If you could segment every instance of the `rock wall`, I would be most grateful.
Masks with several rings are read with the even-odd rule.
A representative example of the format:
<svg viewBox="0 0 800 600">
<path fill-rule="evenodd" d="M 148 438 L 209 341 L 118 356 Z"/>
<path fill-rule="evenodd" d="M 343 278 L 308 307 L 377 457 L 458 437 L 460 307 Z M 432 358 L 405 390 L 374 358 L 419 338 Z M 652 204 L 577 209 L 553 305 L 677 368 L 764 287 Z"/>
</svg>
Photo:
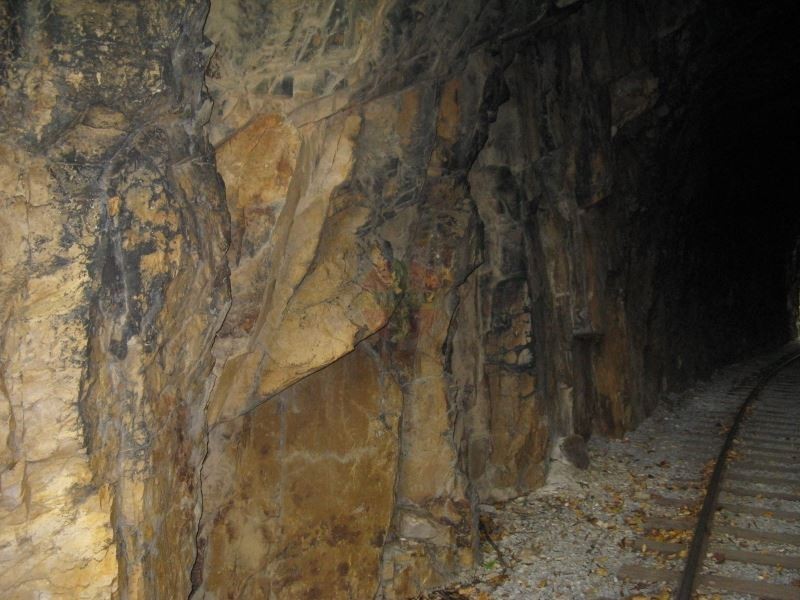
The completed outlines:
<svg viewBox="0 0 800 600">
<path fill-rule="evenodd" d="M 188 596 L 199 509 L 199 468 L 205 449 L 204 393 L 213 363 L 211 344 L 228 306 L 226 252 L 229 224 L 222 186 L 203 127 L 211 106 L 203 90 L 203 74 L 209 51 L 201 33 L 206 10 L 202 3 L 138 2 L 4 2 L 0 13 L 7 39 L 3 56 L 0 135 L 0 263 L 3 322 L 0 337 L 0 594 L 6 598 L 168 598 Z"/>
<path fill-rule="evenodd" d="M 710 306 L 716 293 L 686 277 L 693 270 L 675 256 L 715 263 L 714 252 L 682 232 L 693 202 L 708 193 L 701 160 L 679 160 L 697 137 L 675 135 L 675 129 L 698 127 L 686 105 L 686 96 L 720 60 L 720 41 L 729 29 L 698 3 L 531 3 L 515 8 L 489 3 L 330 3 L 312 8 L 292 2 L 272 2 L 265 11 L 243 2 L 213 5 L 206 31 L 217 47 L 207 79 L 216 106 L 209 133 L 221 151 L 221 173 L 240 203 L 245 177 L 224 171 L 229 160 L 245 165 L 249 141 L 264 118 L 282 125 L 263 133 L 271 147 L 300 148 L 295 168 L 271 220 L 244 225 L 255 256 L 264 256 L 262 305 L 253 305 L 255 331 L 241 334 L 235 351 L 218 353 L 221 374 L 215 397 L 223 425 L 212 425 L 211 438 L 234 436 L 252 420 L 274 427 L 280 399 L 298 386 L 317 385 L 322 398 L 366 343 L 385 381 L 398 389 L 399 429 L 391 431 L 397 459 L 383 467 L 395 480 L 393 492 L 372 502 L 392 515 L 377 539 L 384 539 L 379 568 L 372 547 L 356 550 L 365 578 L 385 597 L 406 597 L 443 583 L 477 559 L 476 504 L 524 494 L 543 482 L 554 440 L 572 434 L 617 434 L 635 425 L 662 395 L 738 352 L 786 335 L 785 317 L 739 343 L 707 342 L 739 328 L 735 323 L 766 296 L 750 287 L 736 307 L 708 309 L 701 318 L 681 320 L 686 305 Z M 244 520 L 215 507 L 204 512 L 200 538 L 209 572 L 224 573 L 225 587 L 208 580 L 203 597 L 220 597 L 238 581 L 265 591 L 263 565 L 270 565 L 269 583 L 294 579 L 296 566 L 258 554 L 250 575 L 233 576 L 227 550 Z M 210 447 L 203 481 L 248 480 L 252 468 L 215 461 L 232 450 L 223 442 Z M 293 593 L 312 597 L 325 586 L 339 554 L 332 548 L 319 554 L 319 569 L 304 572 Z M 319 522 L 308 513 L 307 531 L 333 530 L 344 515 L 371 531 L 358 499 Z M 292 547 L 299 518 L 285 499 L 281 531 L 263 539 Z M 325 170 L 304 166 L 308 151 L 324 164 L 346 164 Z M 300 221 L 296 206 L 322 189 Z M 278 478 L 262 485 L 274 498 L 283 492 Z M 233 277 L 249 263 L 229 255 Z M 368 414 L 377 423 L 385 420 L 385 410 L 374 405 Z M 287 250 L 293 236 L 302 241 L 307 254 Z M 359 207 L 357 222 L 339 220 L 341 214 Z M 352 573 L 334 579 L 349 587 L 357 580 Z M 306 407 L 309 424 L 323 407 Z M 356 295 L 344 290 L 354 281 L 362 282 Z M 333 143 L 343 162 L 327 158 Z M 349 495 L 342 481 L 331 496 Z M 674 134 L 678 142 L 670 148 L 661 139 Z M 254 199 L 268 184 L 247 192 Z M 308 434 L 325 440 L 310 423 Z M 653 228 L 654 218 L 672 226 Z"/>
<path fill-rule="evenodd" d="M 392 494 L 374 502 L 393 516 L 380 535 L 384 542 L 380 568 L 370 547 L 358 549 L 361 565 L 372 565 L 379 596 L 406 597 L 443 583 L 477 557 L 476 503 L 523 495 L 543 482 L 553 441 L 567 435 L 617 434 L 635 425 L 665 392 L 702 373 L 724 357 L 706 350 L 696 321 L 680 322 L 670 313 L 685 302 L 707 302 L 670 263 L 675 244 L 696 248 L 682 237 L 679 223 L 662 231 L 653 228 L 648 211 L 660 213 L 659 204 L 684 207 L 703 184 L 692 172 L 677 204 L 657 188 L 672 166 L 659 139 L 681 123 L 687 89 L 699 79 L 694 54 L 715 43 L 714 23 L 695 3 L 531 3 L 516 8 L 489 3 L 331 3 L 310 7 L 289 1 L 270 3 L 266 10 L 246 2 L 213 5 L 206 31 L 217 47 L 206 81 L 216 104 L 210 126 L 232 207 L 241 212 L 242 239 L 252 241 L 246 253 L 228 254 L 234 282 L 248 281 L 233 298 L 263 289 L 240 330 L 216 341 L 219 381 L 212 398 L 211 439 L 234 438 L 253 421 L 273 428 L 282 395 L 312 382 L 323 392 L 338 381 L 340 356 L 367 344 L 379 361 L 381 376 L 399 389 L 399 427 L 393 434 L 397 461 L 385 467 L 395 482 Z M 198 597 L 223 597 L 230 587 L 266 590 L 270 582 L 291 581 L 296 595 L 311 597 L 326 585 L 338 554 L 333 548 L 320 554 L 319 569 L 305 572 L 299 584 L 292 563 L 269 560 L 267 550 L 234 562 L 227 552 L 247 518 L 207 504 L 199 540 L 205 551 L 203 566 L 219 580 L 207 579 Z M 203 481 L 248 481 L 253 468 L 218 459 L 231 454 L 227 441 L 211 443 Z M 282 188 L 278 200 L 257 199 L 277 181 L 269 172 L 242 174 L 251 157 L 295 157 L 277 166 Z M 281 531 L 265 537 L 261 546 L 294 544 L 298 516 L 287 499 L 279 500 Z M 309 514 L 308 532 L 333 529 L 343 515 L 361 522 L 359 499 L 319 523 Z M 264 492 L 281 498 L 281 478 L 263 482 Z M 269 218 L 249 217 L 241 207 L 267 206 Z M 211 486 L 207 497 L 239 497 Z M 368 414 L 377 424 L 385 414 L 375 405 Z M 304 407 L 310 424 L 322 407 Z M 677 351 L 688 365 L 663 360 Z M 265 269 L 251 277 L 251 256 Z M 336 579 L 353 586 L 354 575 Z M 234 574 L 246 562 L 250 574 Z M 309 425 L 308 435 L 326 439 Z"/>
<path fill-rule="evenodd" d="M 581 0 L 551 2 L 342 0 L 319 3 L 279 0 L 19 3 L 0 1 L 0 22 L 8 33 L 0 48 L 0 278 L 0 589 L 5 597 L 122 598 L 407 598 L 448 582 L 479 563 L 478 504 L 523 495 L 543 483 L 551 454 L 563 436 L 616 435 L 636 425 L 660 397 L 734 354 L 787 336 L 798 309 L 785 298 L 797 285 L 796 268 L 774 286 L 762 286 L 756 266 L 712 287 L 697 282 L 723 265 L 699 225 L 709 191 L 720 187 L 706 173 L 715 146 L 703 128 L 717 87 L 700 85 L 735 51 L 730 41 L 747 24 L 772 23 L 782 3 L 753 12 L 728 8 L 721 19 L 714 3 Z M 771 252 L 774 264 L 789 265 L 798 230 L 792 220 Z M 741 325 L 765 301 L 775 305 L 769 324 Z M 770 44 L 746 58 L 757 67 Z M 736 341 L 719 350 L 719 340 L 736 332 Z"/>
</svg>

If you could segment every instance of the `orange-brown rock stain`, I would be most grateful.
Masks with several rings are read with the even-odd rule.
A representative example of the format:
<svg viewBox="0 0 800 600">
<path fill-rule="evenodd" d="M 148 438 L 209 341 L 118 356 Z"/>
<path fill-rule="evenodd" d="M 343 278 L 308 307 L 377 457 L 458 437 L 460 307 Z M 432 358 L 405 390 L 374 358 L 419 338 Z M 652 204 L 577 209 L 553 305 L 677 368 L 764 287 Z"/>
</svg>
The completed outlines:
<svg viewBox="0 0 800 600">
<path fill-rule="evenodd" d="M 205 588 L 223 598 L 247 580 L 246 595 L 255 598 L 265 597 L 265 590 L 278 588 L 285 597 L 334 598 L 371 597 L 375 591 L 382 546 L 373 542 L 386 536 L 394 502 L 394 483 L 397 455 L 397 423 L 400 399 L 399 391 L 382 377 L 371 351 L 358 347 L 354 352 L 288 388 L 243 418 L 251 421 L 246 428 L 235 422 L 220 425 L 212 434 L 209 457 L 204 468 L 204 488 L 209 494 L 200 537 L 209 539 L 205 559 Z"/>
</svg>

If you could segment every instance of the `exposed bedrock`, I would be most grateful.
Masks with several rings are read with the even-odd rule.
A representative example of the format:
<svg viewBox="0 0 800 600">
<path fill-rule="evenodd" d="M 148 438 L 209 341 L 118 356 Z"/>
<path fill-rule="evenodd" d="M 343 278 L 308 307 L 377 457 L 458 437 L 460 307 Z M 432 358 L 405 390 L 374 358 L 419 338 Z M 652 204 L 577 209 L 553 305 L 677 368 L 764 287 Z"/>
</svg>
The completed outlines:
<svg viewBox="0 0 800 600">
<path fill-rule="evenodd" d="M 222 186 L 202 124 L 212 105 L 203 89 L 203 74 L 210 49 L 201 34 L 206 9 L 201 3 L 133 2 L 13 2 L 1 4 L 4 29 L 14 34 L 3 56 L 0 186 L 0 260 L 2 327 L 0 338 L 0 593 L 4 598 L 174 598 L 189 594 L 200 498 L 199 468 L 205 451 L 204 397 L 213 363 L 211 346 L 228 304 L 226 252 L 229 224 Z"/>
<path fill-rule="evenodd" d="M 0 2 L 0 283 L 0 596 L 7 598 L 408 598 L 463 576 L 480 562 L 477 506 L 525 494 L 544 483 L 551 455 L 585 466 L 584 438 L 618 434 L 636 426 L 660 398 L 735 357 L 795 335 L 798 299 L 797 116 L 786 79 L 799 68 L 790 2 L 643 1 L 341 0 L 44 1 Z"/>
</svg>

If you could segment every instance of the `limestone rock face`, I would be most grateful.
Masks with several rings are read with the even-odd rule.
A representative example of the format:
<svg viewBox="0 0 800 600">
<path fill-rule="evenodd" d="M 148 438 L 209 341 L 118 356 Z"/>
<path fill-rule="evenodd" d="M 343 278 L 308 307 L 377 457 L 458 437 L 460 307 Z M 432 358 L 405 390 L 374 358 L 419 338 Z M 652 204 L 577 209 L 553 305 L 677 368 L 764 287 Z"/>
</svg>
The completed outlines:
<svg viewBox="0 0 800 600">
<path fill-rule="evenodd" d="M 719 300 L 730 323 L 698 329 L 706 313 L 683 310 L 714 295 L 694 285 L 704 246 L 689 236 L 683 212 L 695 205 L 704 165 L 684 159 L 706 117 L 686 102 L 714 68 L 744 13 L 716 22 L 703 3 L 578 0 L 503 2 L 491 0 L 342 0 L 35 1 L 0 2 L 0 196 L 0 595 L 4 598 L 409 598 L 449 582 L 480 564 L 478 505 L 523 495 L 541 485 L 559 440 L 573 440 L 563 451 L 584 465 L 584 440 L 594 433 L 617 435 L 636 424 L 664 393 L 726 357 L 708 350 L 703 335 L 722 336 L 767 296 L 754 285 L 740 285 L 740 300 Z M 741 350 L 788 332 L 782 318 L 730 345 Z M 678 130 L 674 147 L 661 141 Z"/>
<path fill-rule="evenodd" d="M 402 396 L 396 381 L 381 374 L 377 338 L 370 338 L 341 360 L 291 386 L 241 418 L 214 428 L 204 469 L 204 500 L 196 596 L 221 597 L 292 597 L 372 597 L 376 593 L 381 552 L 392 517 L 398 450 L 398 428 Z"/>
<path fill-rule="evenodd" d="M 336 515 L 318 517 L 293 512 L 278 476 L 262 478 L 263 491 L 282 507 L 263 520 L 280 531 L 261 537 L 258 551 L 238 546 L 233 559 L 227 550 L 245 517 L 226 513 L 226 501 L 251 493 L 229 491 L 246 473 L 222 438 L 239 439 L 258 421 L 279 421 L 286 394 L 317 382 L 321 402 L 345 364 L 376 359 L 381 381 L 397 385 L 400 420 L 393 444 L 393 495 L 375 499 L 375 508 L 391 510 L 378 571 L 365 547 L 358 551 L 371 568 L 334 578 L 344 586 L 327 590 L 333 598 L 375 588 L 380 597 L 409 597 L 446 582 L 477 559 L 476 502 L 510 499 L 543 483 L 553 444 L 562 438 L 582 440 L 593 432 L 617 434 L 637 423 L 677 371 L 653 370 L 649 358 L 681 335 L 647 312 L 658 300 L 647 296 L 661 267 L 647 255 L 632 257 L 633 248 L 666 240 L 636 218 L 639 194 L 655 197 L 645 176 L 657 144 L 638 142 L 639 157 L 630 156 L 631 142 L 646 131 L 650 141 L 670 126 L 669 101 L 682 85 L 672 74 L 688 69 L 690 50 L 707 42 L 688 26 L 699 10 L 693 3 L 637 8 L 636 3 L 534 2 L 511 8 L 490 2 L 338 2 L 310 5 L 291 1 L 213 3 L 206 31 L 217 47 L 206 77 L 215 105 L 208 132 L 216 148 L 234 225 L 230 262 L 234 306 L 214 345 L 218 376 L 210 403 L 211 442 L 203 473 L 206 506 L 199 540 L 205 551 L 197 597 L 221 598 L 232 585 L 266 597 L 280 589 L 312 597 L 338 558 L 322 553 L 316 569 L 286 583 L 291 563 L 269 557 L 271 544 L 292 544 L 288 533 L 336 528 Z M 359 515 L 361 499 L 331 495 L 341 514 Z M 321 406 L 293 403 L 313 428 Z M 270 454 L 251 460 L 273 469 Z M 356 589 L 357 576 L 372 583 Z"/>
<path fill-rule="evenodd" d="M 147 598 L 188 596 L 198 516 L 199 468 L 205 446 L 203 407 L 207 377 L 212 366 L 211 343 L 227 304 L 225 253 L 229 226 L 222 190 L 201 125 L 210 105 L 203 92 L 204 44 L 201 31 L 206 9 L 201 3 L 137 2 L 3 2 L 1 15 L 13 38 L 3 57 L 0 136 L 0 260 L 2 328 L 0 353 L 0 594 L 7 598 Z"/>
</svg>

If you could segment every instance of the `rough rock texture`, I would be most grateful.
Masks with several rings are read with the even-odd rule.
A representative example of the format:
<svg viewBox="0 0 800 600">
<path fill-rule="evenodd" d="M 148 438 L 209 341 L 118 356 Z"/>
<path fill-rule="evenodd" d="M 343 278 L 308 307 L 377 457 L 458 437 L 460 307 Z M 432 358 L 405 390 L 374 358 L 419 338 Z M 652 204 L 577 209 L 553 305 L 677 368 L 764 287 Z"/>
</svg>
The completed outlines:
<svg viewBox="0 0 800 600">
<path fill-rule="evenodd" d="M 677 164 L 687 174 L 680 204 L 684 209 L 702 190 L 701 172 L 677 161 L 658 164 L 667 151 L 659 139 L 682 124 L 687 92 L 720 60 L 711 50 L 733 26 L 712 19 L 700 3 L 527 3 L 333 2 L 314 5 L 280 1 L 213 3 L 206 31 L 217 47 L 206 78 L 216 105 L 209 129 L 227 187 L 236 241 L 229 252 L 234 307 L 215 344 L 219 376 L 210 408 L 211 443 L 204 471 L 205 507 L 200 536 L 206 597 L 224 597 L 223 589 L 245 585 L 264 594 L 296 576 L 291 563 L 271 563 L 262 549 L 245 561 L 259 576 L 238 574 L 244 559 L 233 559 L 226 549 L 249 518 L 214 504 L 235 496 L 219 480 L 247 481 L 254 466 L 231 467 L 229 443 L 253 426 L 273 428 L 284 391 L 305 376 L 323 391 L 337 386 L 340 358 L 371 334 L 381 376 L 401 392 L 396 464 L 386 467 L 396 478 L 393 495 L 375 503 L 394 503 L 380 567 L 380 595 L 406 597 L 443 582 L 476 559 L 476 502 L 511 498 L 542 484 L 553 439 L 580 439 L 596 432 L 616 434 L 636 424 L 662 394 L 740 350 L 786 335 L 786 318 L 740 344 L 709 352 L 698 320 L 676 320 L 674 312 L 686 303 L 710 304 L 672 256 L 697 249 L 698 240 L 683 234 L 680 223 L 659 232 L 646 213 L 674 203 L 657 186 L 678 179 L 668 171 Z M 295 589 L 312 597 L 340 557 L 322 549 L 316 566 Z M 279 498 L 279 532 L 268 543 L 287 543 L 305 517 Z M 335 529 L 340 513 L 358 515 L 360 499 L 352 501 L 307 530 Z M 263 481 L 264 493 L 281 498 L 281 478 Z M 319 406 L 295 405 L 314 424 Z M 757 292 L 742 299 L 741 307 L 759 303 Z M 728 306 L 728 318 L 735 321 L 738 308 Z M 360 549 L 366 565 L 372 550 Z"/>
<path fill-rule="evenodd" d="M 206 59 L 202 34 L 205 9 L 201 2 L 3 2 L 1 18 L 12 35 L 3 55 L 0 134 L 2 325 L 0 336 L 0 594 L 6 598 L 160 598 L 188 596 L 199 508 L 199 467 L 205 450 L 204 390 L 212 364 L 211 343 L 227 304 L 225 252 L 229 225 L 222 189 L 201 124 L 211 107 L 201 88 Z"/>
<path fill-rule="evenodd" d="M 521 496 L 544 482 L 551 453 L 565 452 L 583 463 L 583 440 L 595 433 L 616 435 L 636 425 L 662 394 L 755 345 L 783 342 L 797 321 L 797 211 L 790 208 L 791 186 L 773 183 L 792 168 L 791 158 L 759 147 L 760 134 L 797 130 L 797 118 L 781 77 L 799 67 L 786 2 L 733 7 L 716 2 L 431 0 L 275 0 L 103 2 L 0 0 L 0 203 L 0 593 L 3 597 L 124 598 L 406 598 L 450 581 L 479 561 L 478 504 Z M 778 199 L 755 220 L 741 206 L 765 188 Z"/>
<path fill-rule="evenodd" d="M 310 376 L 272 398 L 270 402 L 237 420 L 216 427 L 204 469 L 204 536 L 200 541 L 202 552 L 195 574 L 206 574 L 199 592 L 212 597 L 346 597 L 363 598 L 375 595 L 382 546 L 392 517 L 398 448 L 398 426 L 402 396 L 396 382 L 380 375 L 380 360 L 372 338 L 325 370 Z"/>
</svg>

